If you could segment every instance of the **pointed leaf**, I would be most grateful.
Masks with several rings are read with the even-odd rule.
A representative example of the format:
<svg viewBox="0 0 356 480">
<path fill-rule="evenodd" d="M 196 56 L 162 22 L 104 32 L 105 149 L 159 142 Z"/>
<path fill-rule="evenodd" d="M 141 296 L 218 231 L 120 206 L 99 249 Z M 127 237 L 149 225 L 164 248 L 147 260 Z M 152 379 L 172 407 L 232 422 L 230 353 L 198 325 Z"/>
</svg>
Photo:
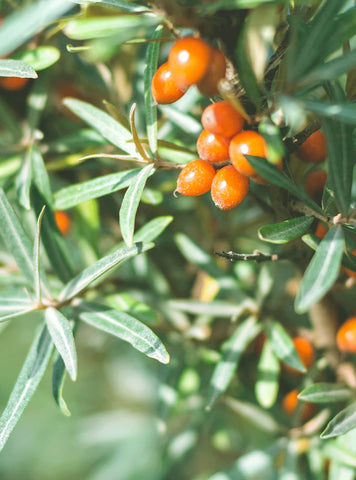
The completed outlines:
<svg viewBox="0 0 356 480">
<path fill-rule="evenodd" d="M 280 223 L 264 226 L 259 229 L 258 232 L 260 239 L 271 243 L 280 244 L 286 243 L 300 236 L 307 231 L 313 222 L 313 217 L 303 216 L 284 221 Z"/>
<path fill-rule="evenodd" d="M 70 324 L 64 315 L 59 311 L 49 306 L 45 311 L 45 320 L 54 344 L 61 356 L 70 377 L 75 382 L 77 375 L 77 358 L 73 334 Z"/>
<path fill-rule="evenodd" d="M 94 327 L 116 336 L 129 343 L 135 348 L 149 357 L 153 358 L 165 364 L 169 362 L 170 358 L 164 346 L 158 337 L 153 333 L 151 329 L 132 316 L 124 312 L 115 310 L 105 309 L 95 311 L 80 313 L 80 319 Z"/>
<path fill-rule="evenodd" d="M 329 423 L 326 428 L 321 434 L 321 438 L 325 439 L 326 438 L 336 437 L 342 435 L 343 435 L 356 427 L 356 402 L 354 402 L 336 415 Z"/>
<path fill-rule="evenodd" d="M 161 216 L 151 220 L 144 225 L 138 230 L 134 233 L 134 241 L 137 242 L 141 241 L 142 242 L 151 242 L 161 235 L 161 234 L 173 220 L 173 216 Z"/>
<path fill-rule="evenodd" d="M 67 416 L 71 416 L 71 413 L 63 397 L 62 390 L 63 392 L 63 386 L 66 374 L 66 369 L 63 361 L 61 357 L 57 351 L 57 357 L 54 363 L 53 369 L 52 380 L 52 390 L 53 396 L 63 415 Z"/>
<path fill-rule="evenodd" d="M 40 262 L 40 241 L 41 227 L 42 219 L 45 209 L 45 205 L 41 211 L 38 217 L 37 225 L 34 244 L 33 256 L 35 279 L 35 284 L 36 298 L 39 304 L 41 302 L 41 285 Z"/>
<path fill-rule="evenodd" d="M 279 386 L 278 380 L 280 371 L 280 364 L 277 357 L 274 352 L 269 341 L 265 341 L 261 355 L 258 363 L 257 372 L 257 380 L 255 386 L 255 392 L 257 400 L 262 407 L 267 409 L 273 406 L 277 398 Z"/>
<path fill-rule="evenodd" d="M 136 178 L 130 185 L 125 194 L 119 213 L 121 234 L 127 246 L 132 246 L 134 233 L 135 219 L 140 200 L 147 180 L 154 168 L 152 164 L 151 164 L 141 169 Z"/>
<path fill-rule="evenodd" d="M 343 253 L 344 242 L 342 230 L 341 226 L 335 226 L 331 228 L 318 247 L 303 277 L 295 302 L 295 308 L 298 313 L 304 313 L 313 305 L 327 293 L 334 283 L 338 275 Z"/>
<path fill-rule="evenodd" d="M 302 399 L 303 401 L 307 401 L 317 403 L 323 403 L 338 402 L 348 400 L 352 395 L 352 391 L 346 387 L 339 384 L 327 383 L 316 383 L 309 386 L 304 389 L 299 393 L 298 398 Z"/>
<path fill-rule="evenodd" d="M 72 298 L 78 295 L 90 285 L 90 284 L 99 279 L 105 274 L 116 267 L 125 260 L 140 253 L 142 253 L 153 247 L 153 244 L 143 244 L 139 242 L 130 247 L 124 247 L 119 249 L 113 253 L 104 257 L 85 269 L 78 275 L 71 280 L 64 288 L 61 293 L 59 298 L 61 302 L 70 300 Z"/>
<path fill-rule="evenodd" d="M 6 321 L 12 318 L 18 317 L 36 309 L 36 305 L 32 301 L 25 293 L 18 289 L 5 289 L 0 291 L 0 322 Z"/>
<path fill-rule="evenodd" d="M 34 69 L 31 66 L 20 60 L 5 59 L 0 59 L 0 77 L 9 77 L 32 78 L 37 78 L 38 76 Z"/>
<path fill-rule="evenodd" d="M 0 419 L 0 450 L 2 450 L 8 438 L 23 412 L 25 408 L 35 391 L 44 373 L 52 352 L 53 346 L 50 336 L 44 325 L 36 336 L 27 356 L 24 364 L 11 394 L 7 405 Z"/>
<path fill-rule="evenodd" d="M 34 70 L 39 71 L 43 70 L 51 66 L 58 61 L 60 57 L 60 53 L 59 49 L 53 46 L 40 46 L 29 50 L 18 52 L 11 57 L 15 59 L 21 60 L 31 66 Z"/>
</svg>

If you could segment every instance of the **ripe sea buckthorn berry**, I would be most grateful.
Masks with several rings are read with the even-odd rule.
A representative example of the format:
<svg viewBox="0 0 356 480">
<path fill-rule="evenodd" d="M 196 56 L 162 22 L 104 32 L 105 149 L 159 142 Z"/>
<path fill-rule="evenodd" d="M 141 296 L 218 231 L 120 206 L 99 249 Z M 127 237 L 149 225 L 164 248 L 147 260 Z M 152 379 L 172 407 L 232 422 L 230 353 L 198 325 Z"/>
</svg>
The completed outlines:
<svg viewBox="0 0 356 480">
<path fill-rule="evenodd" d="M 345 322 L 339 329 L 337 333 L 337 337 L 336 337 L 338 348 L 342 351 L 352 353 L 356 353 L 356 315 L 355 317 L 351 317 L 345 321 Z"/>
<path fill-rule="evenodd" d="M 299 402 L 298 395 L 298 390 L 294 389 L 285 395 L 282 401 L 282 408 L 286 414 L 291 415 L 295 413 L 298 407 Z M 303 402 L 301 413 L 302 420 L 305 421 L 309 419 L 312 416 L 314 408 L 310 402 Z"/>
<path fill-rule="evenodd" d="M 162 104 L 169 104 L 174 102 L 180 99 L 184 95 L 185 91 L 179 88 L 172 73 L 168 61 L 158 68 L 153 77 L 151 87 L 152 94 L 157 103 Z"/>
<path fill-rule="evenodd" d="M 66 212 L 62 211 L 56 211 L 55 214 L 55 220 L 58 228 L 62 234 L 64 236 L 68 235 L 69 232 L 71 227 L 71 220 L 69 216 Z"/>
<path fill-rule="evenodd" d="M 179 39 L 171 48 L 168 58 L 168 62 L 178 86 L 182 89 L 187 89 L 188 87 L 201 81 L 204 76 L 207 72 L 211 61 L 211 47 L 205 42 L 202 39 L 189 36 Z"/>
<path fill-rule="evenodd" d="M 197 149 L 199 157 L 210 162 L 215 163 L 223 162 L 229 160 L 229 149 L 230 139 L 226 137 L 220 135 L 216 135 L 208 132 L 207 130 L 203 130 L 198 138 L 197 143 Z"/>
<path fill-rule="evenodd" d="M 211 189 L 211 196 L 213 201 L 218 208 L 222 210 L 229 210 L 235 207 L 243 201 L 249 190 L 249 179 L 238 172 L 231 164 L 218 170 L 212 182 Z"/>
<path fill-rule="evenodd" d="M 314 235 L 321 239 L 323 239 L 327 233 L 328 232 L 328 228 L 321 222 L 319 222 L 316 229 L 314 233 Z"/>
<path fill-rule="evenodd" d="M 305 162 L 310 163 L 321 163 L 326 159 L 327 155 L 327 146 L 326 139 L 324 134 L 321 130 L 317 130 L 307 138 L 307 140 L 300 146 L 296 152 L 299 158 Z"/>
<path fill-rule="evenodd" d="M 210 64 L 206 73 L 203 78 L 199 82 L 197 86 L 201 94 L 208 97 L 212 97 L 217 96 L 219 92 L 218 87 L 219 81 L 225 77 L 226 69 L 226 62 L 225 57 L 221 51 L 217 48 L 213 47 L 211 50 L 211 59 Z"/>
<path fill-rule="evenodd" d="M 14 77 L 0 77 L 0 86 L 4 89 L 11 91 L 15 91 L 20 90 L 28 83 L 29 79 L 30 78 Z"/>
<path fill-rule="evenodd" d="M 314 349 L 310 342 L 306 338 L 300 337 L 295 337 L 293 340 L 294 346 L 300 358 L 300 359 L 307 370 L 312 364 L 314 360 Z M 298 375 L 303 373 L 285 364 L 285 368 L 289 373 Z"/>
<path fill-rule="evenodd" d="M 247 160 L 244 155 L 249 155 L 261 157 L 266 157 L 267 149 L 264 138 L 258 133 L 254 131 L 246 130 L 235 135 L 231 140 L 229 148 L 229 155 L 233 165 L 240 173 L 253 179 L 258 176 L 257 172 Z"/>
<path fill-rule="evenodd" d="M 215 174 L 215 168 L 208 162 L 201 159 L 197 159 L 188 163 L 181 171 L 177 180 L 177 191 L 181 194 L 187 196 L 199 196 L 209 191 Z"/>
<path fill-rule="evenodd" d="M 326 181 L 327 177 L 327 173 L 323 170 L 317 170 L 308 174 L 305 181 L 304 186 L 306 192 L 313 200 L 320 201 L 322 196 Z"/>
<path fill-rule="evenodd" d="M 220 101 L 207 106 L 203 112 L 201 120 L 203 127 L 211 133 L 228 137 L 234 136 L 242 130 L 244 123 L 244 119 L 240 113 L 227 101 Z"/>
</svg>

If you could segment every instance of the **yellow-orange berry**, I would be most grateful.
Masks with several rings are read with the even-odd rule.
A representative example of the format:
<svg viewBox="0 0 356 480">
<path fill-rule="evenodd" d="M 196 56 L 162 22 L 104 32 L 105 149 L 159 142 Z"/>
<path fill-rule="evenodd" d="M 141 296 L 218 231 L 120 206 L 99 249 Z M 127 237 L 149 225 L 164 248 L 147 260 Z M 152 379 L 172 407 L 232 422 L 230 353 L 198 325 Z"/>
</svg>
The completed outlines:
<svg viewBox="0 0 356 480">
<path fill-rule="evenodd" d="M 254 131 L 246 130 L 235 135 L 231 140 L 229 149 L 229 153 L 231 161 L 234 166 L 240 173 L 253 179 L 258 175 L 257 172 L 247 160 L 245 155 L 250 155 L 260 157 L 266 157 L 267 150 L 264 138 L 258 133 Z"/>
<path fill-rule="evenodd" d="M 229 160 L 229 149 L 230 139 L 226 137 L 220 135 L 216 135 L 208 132 L 207 130 L 203 130 L 198 138 L 197 143 L 197 149 L 199 157 L 210 162 L 215 163 L 223 162 Z"/>
<path fill-rule="evenodd" d="M 184 95 L 185 91 L 179 88 L 172 73 L 168 61 L 158 68 L 153 77 L 151 87 L 152 94 L 157 103 L 162 104 L 169 104 L 174 102 L 180 99 Z"/>
<path fill-rule="evenodd" d="M 339 329 L 337 333 L 337 339 L 336 337 L 338 348 L 342 351 L 352 353 L 356 353 L 356 315 L 355 317 L 351 317 L 345 321 L 345 322 Z"/>
<path fill-rule="evenodd" d="M 64 236 L 68 235 L 69 232 L 71 228 L 71 219 L 69 215 L 65 212 L 63 211 L 56 211 L 55 214 L 55 220 L 58 228 L 62 234 Z"/>
<path fill-rule="evenodd" d="M 229 210 L 235 207 L 243 201 L 249 190 L 249 179 L 238 172 L 231 164 L 218 170 L 212 182 L 211 189 L 211 196 L 213 201 L 218 208 L 222 210 Z"/>
<path fill-rule="evenodd" d="M 321 222 L 318 222 L 317 228 L 316 229 L 314 233 L 314 235 L 321 239 L 323 239 L 327 233 L 328 232 L 328 228 Z"/>
<path fill-rule="evenodd" d="M 215 168 L 208 162 L 201 159 L 197 159 L 188 163 L 181 171 L 177 180 L 177 191 L 181 194 L 187 196 L 199 196 L 209 191 L 215 174 Z"/>
<path fill-rule="evenodd" d="M 211 61 L 211 48 L 206 42 L 199 38 L 190 36 L 179 39 L 172 47 L 169 54 L 168 61 L 170 68 L 179 88 L 186 89 L 190 86 L 199 82 L 207 72 Z"/>
<path fill-rule="evenodd" d="M 203 127 L 211 133 L 228 137 L 234 136 L 242 130 L 244 123 L 244 119 L 240 113 L 227 101 L 220 101 L 207 106 L 203 112 L 201 120 Z"/>
<path fill-rule="evenodd" d="M 197 86 L 201 94 L 208 97 L 212 97 L 217 96 L 219 92 L 218 87 L 219 81 L 225 77 L 226 69 L 226 62 L 225 57 L 221 51 L 214 47 L 211 50 L 211 59 L 210 64 L 206 73 L 202 79 L 198 82 Z"/>
<path fill-rule="evenodd" d="M 324 134 L 321 130 L 317 130 L 307 138 L 307 140 L 300 146 L 296 152 L 299 158 L 305 162 L 310 163 L 321 163 L 326 159 L 327 155 L 327 146 L 326 139 Z"/>
<path fill-rule="evenodd" d="M 0 86 L 4 89 L 11 91 L 15 91 L 20 90 L 25 87 L 29 80 L 29 78 L 15 77 L 0 77 Z"/>
<path fill-rule="evenodd" d="M 323 170 L 317 170 L 308 174 L 305 180 L 304 186 L 305 190 L 310 197 L 317 201 L 321 200 L 322 195 L 325 185 L 327 177 L 327 173 Z"/>
<path fill-rule="evenodd" d="M 291 415 L 295 413 L 298 407 L 299 402 L 298 395 L 298 390 L 294 389 L 285 395 L 282 401 L 282 408 L 286 414 Z M 312 415 L 314 410 L 314 406 L 309 402 L 303 402 L 301 413 L 302 420 L 307 421 Z"/>
<path fill-rule="evenodd" d="M 293 340 L 294 346 L 297 352 L 300 359 L 304 365 L 307 370 L 312 364 L 314 360 L 314 349 L 310 342 L 306 338 L 300 337 L 295 337 Z M 302 373 L 286 364 L 284 364 L 285 369 L 292 374 L 298 375 Z"/>
</svg>

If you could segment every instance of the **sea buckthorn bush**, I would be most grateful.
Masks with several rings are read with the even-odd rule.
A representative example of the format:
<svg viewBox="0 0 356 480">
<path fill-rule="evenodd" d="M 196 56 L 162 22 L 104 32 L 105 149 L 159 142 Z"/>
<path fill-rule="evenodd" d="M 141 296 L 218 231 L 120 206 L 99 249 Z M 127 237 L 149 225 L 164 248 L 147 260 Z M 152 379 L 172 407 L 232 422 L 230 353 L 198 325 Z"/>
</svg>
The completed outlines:
<svg viewBox="0 0 356 480">
<path fill-rule="evenodd" d="M 0 479 L 176 480 L 354 480 L 356 476 L 356 210 L 355 133 L 356 117 L 355 2 L 348 0 L 215 0 L 134 0 L 5 0 L 0 3 L 0 377 Z"/>
</svg>

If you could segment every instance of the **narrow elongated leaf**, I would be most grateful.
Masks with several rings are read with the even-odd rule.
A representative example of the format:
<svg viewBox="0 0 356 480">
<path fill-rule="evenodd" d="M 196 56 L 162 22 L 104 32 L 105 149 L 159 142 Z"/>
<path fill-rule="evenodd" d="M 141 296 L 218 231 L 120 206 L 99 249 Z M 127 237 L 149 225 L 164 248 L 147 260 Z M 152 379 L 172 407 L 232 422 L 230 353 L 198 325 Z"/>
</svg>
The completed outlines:
<svg viewBox="0 0 356 480">
<path fill-rule="evenodd" d="M 48 175 L 43 159 L 42 155 L 36 145 L 33 145 L 31 149 L 31 156 L 32 174 L 34 183 L 38 189 L 38 190 L 44 199 L 46 204 L 52 207 L 54 202 L 53 196 Z"/>
<path fill-rule="evenodd" d="M 192 135 L 199 135 L 202 129 L 201 124 L 194 118 L 186 113 L 184 113 L 176 108 L 169 105 L 160 105 L 160 109 L 167 117 L 170 121 L 181 129 Z"/>
<path fill-rule="evenodd" d="M 323 213 L 321 209 L 307 194 L 304 189 L 293 183 L 285 173 L 279 171 L 277 167 L 273 165 L 265 159 L 261 157 L 246 155 L 248 161 L 257 171 L 261 176 L 271 183 L 287 190 L 293 195 L 298 198 L 307 205 L 314 210 L 320 213 Z"/>
<path fill-rule="evenodd" d="M 20 52 L 13 55 L 13 58 L 16 59 L 21 60 L 31 66 L 34 70 L 39 71 L 43 70 L 51 66 L 59 60 L 60 56 L 60 52 L 57 47 L 51 46 L 40 46 L 33 49 Z"/>
<path fill-rule="evenodd" d="M 312 259 L 303 277 L 295 302 L 295 308 L 298 313 L 304 313 L 315 303 L 327 293 L 335 281 L 338 275 L 343 253 L 344 241 L 341 226 L 333 226 L 321 242 Z"/>
<path fill-rule="evenodd" d="M 33 255 L 34 268 L 35 278 L 35 284 L 36 298 L 39 304 L 41 302 L 41 277 L 40 270 L 41 266 L 40 261 L 40 241 L 41 227 L 42 219 L 45 209 L 45 205 L 41 211 L 38 217 L 34 244 Z"/>
<path fill-rule="evenodd" d="M 223 356 L 221 360 L 216 366 L 213 373 L 210 384 L 210 391 L 208 395 L 208 401 L 207 408 L 210 409 L 216 400 L 228 387 L 237 368 L 240 357 L 248 345 L 257 335 L 260 332 L 261 328 L 255 317 L 249 317 L 238 326 L 233 334 L 227 342 L 223 346 Z"/>
<path fill-rule="evenodd" d="M 33 284 L 34 277 L 34 273 L 32 259 L 32 245 L 11 205 L 8 200 L 3 190 L 0 187 L 0 221 L 1 227 L 0 232 L 7 247 L 13 256 L 18 266 L 29 281 Z"/>
<path fill-rule="evenodd" d="M 33 302 L 25 293 L 26 292 L 16 289 L 5 289 L 0 291 L 0 322 L 7 321 L 13 318 L 16 318 L 25 314 L 31 311 L 35 310 L 36 306 Z"/>
<path fill-rule="evenodd" d="M 261 355 L 258 363 L 257 372 L 257 380 L 255 386 L 255 391 L 256 397 L 260 405 L 265 408 L 271 408 L 274 404 L 277 398 L 279 386 L 278 380 L 280 371 L 280 364 L 277 357 L 274 352 L 269 341 L 265 341 Z"/>
<path fill-rule="evenodd" d="M 179 310 L 188 313 L 199 315 L 207 315 L 223 317 L 232 317 L 237 318 L 244 313 L 255 308 L 253 301 L 249 299 L 236 303 L 232 303 L 221 300 L 217 300 L 209 302 L 194 300 L 182 300 L 168 300 L 168 306 L 172 309 Z"/>
<path fill-rule="evenodd" d="M 336 442 L 325 442 L 325 445 L 323 449 L 323 453 L 326 457 L 339 463 L 345 465 L 354 469 L 356 469 L 356 454 L 347 448 L 348 444 L 345 437 L 345 442 L 342 446 Z M 341 478 L 344 480 L 344 476 L 338 478 Z M 351 448 L 354 446 L 350 443 Z M 355 471 L 352 473 L 356 473 Z"/>
<path fill-rule="evenodd" d="M 28 115 L 28 122 L 30 130 L 30 136 L 33 140 L 36 136 L 36 130 L 47 102 L 49 93 L 49 78 L 46 74 L 42 74 L 40 78 L 36 82 L 27 98 L 27 103 L 29 108 Z M 38 149 L 32 142 L 31 149 L 31 156 L 34 149 Z"/>
<path fill-rule="evenodd" d="M 127 129 L 104 111 L 86 102 L 72 98 L 66 98 L 63 102 L 63 104 L 84 121 L 98 131 L 103 137 L 116 146 L 127 153 L 135 156 L 137 155 L 135 145 L 130 142 L 132 135 Z"/>
<path fill-rule="evenodd" d="M 271 243 L 280 244 L 287 243 L 292 240 L 300 236 L 307 231 L 313 222 L 313 217 L 303 216 L 295 218 L 279 223 L 271 225 L 264 226 L 259 229 L 258 232 L 259 237 L 263 240 Z"/>
<path fill-rule="evenodd" d="M 21 206 L 27 210 L 30 210 L 30 191 L 32 179 L 31 166 L 30 149 L 26 153 L 26 154 L 21 167 L 15 181 L 17 197 L 19 202 Z"/>
<path fill-rule="evenodd" d="M 57 191 L 54 196 L 56 210 L 61 210 L 70 208 L 88 200 L 101 197 L 128 187 L 135 180 L 141 169 L 134 169 L 132 170 L 124 171 L 95 178 L 86 182 L 75 184 Z"/>
<path fill-rule="evenodd" d="M 356 125 L 356 103 L 347 103 L 337 102 L 333 103 L 321 102 L 317 102 L 309 100 L 305 100 L 307 101 L 299 102 L 300 106 L 312 112 L 320 115 L 324 117 L 331 117 L 336 119 L 344 123 L 352 125 Z"/>
<path fill-rule="evenodd" d="M 269 341 L 270 341 L 273 350 L 277 357 L 285 363 L 295 369 L 302 372 L 306 371 L 305 367 L 300 358 L 296 350 L 293 342 L 291 338 L 284 328 L 280 323 L 273 321 L 267 321 L 265 327 L 265 331 Z"/>
<path fill-rule="evenodd" d="M 157 70 L 159 51 L 159 41 L 154 41 L 148 44 L 146 54 L 146 66 L 144 74 L 144 84 L 145 92 L 144 90 L 145 105 L 146 127 L 150 150 L 155 154 L 157 151 L 157 105 L 152 95 L 151 86 L 153 76 Z M 152 41 L 161 38 L 162 32 L 162 26 L 158 26 L 152 36 Z"/>
<path fill-rule="evenodd" d="M 338 436 L 343 435 L 356 427 L 356 402 L 354 402 L 336 415 L 328 424 L 325 430 L 322 433 L 320 437 L 324 439 Z"/>
<path fill-rule="evenodd" d="M 173 220 L 173 216 L 161 216 L 151 220 L 144 225 L 138 230 L 134 233 L 134 241 L 137 242 L 141 241 L 142 242 L 151 242 L 161 235 L 161 234 Z"/>
<path fill-rule="evenodd" d="M 59 311 L 49 306 L 45 311 L 45 320 L 54 344 L 61 356 L 71 380 L 75 381 L 77 374 L 77 358 L 73 334 L 70 324 L 64 315 Z"/>
<path fill-rule="evenodd" d="M 144 252 L 153 247 L 153 244 L 143 244 L 139 242 L 130 247 L 124 247 L 119 249 L 115 252 L 102 258 L 90 266 L 83 270 L 80 274 L 75 277 L 65 286 L 60 295 L 60 301 L 66 301 L 76 296 L 88 287 L 90 284 L 99 279 L 105 274 L 116 267 L 125 260 L 133 256 Z"/>
<path fill-rule="evenodd" d="M 29 65 L 23 61 L 19 60 L 7 59 L 0 59 L 0 76 L 9 77 L 32 78 L 37 78 L 38 76 L 34 69 Z"/>
<path fill-rule="evenodd" d="M 159 361 L 165 364 L 169 362 L 170 358 L 164 346 L 158 337 L 153 333 L 151 329 L 132 316 L 122 311 L 104 309 L 98 311 L 84 312 L 80 314 L 80 319 L 93 326 L 108 333 L 116 336 L 129 343 L 135 348 L 146 355 Z"/>
<path fill-rule="evenodd" d="M 2 450 L 8 438 L 23 412 L 25 408 L 35 391 L 44 373 L 52 352 L 53 346 L 51 339 L 46 327 L 44 325 L 36 336 L 27 356 L 10 397 L 7 405 L 0 419 L 0 450 Z"/>
<path fill-rule="evenodd" d="M 307 401 L 317 403 L 323 403 L 338 402 L 348 400 L 352 395 L 352 391 L 346 387 L 339 384 L 327 383 L 316 383 L 306 388 L 301 392 L 299 393 L 298 398 L 302 399 L 303 401 Z"/>
<path fill-rule="evenodd" d="M 121 234 L 127 246 L 132 246 L 134 233 L 135 219 L 140 200 L 147 180 L 154 168 L 152 164 L 151 164 L 141 169 L 134 181 L 131 182 L 129 187 L 126 192 L 120 209 L 119 215 Z"/>
<path fill-rule="evenodd" d="M 117 8 L 122 11 L 138 12 L 141 11 L 146 10 L 146 7 L 143 7 L 143 6 L 130 1 L 131 2 L 127 2 L 127 0 L 70 0 L 74 3 L 81 4 L 98 4 L 107 5 L 111 7 Z"/>
<path fill-rule="evenodd" d="M 52 381 L 52 390 L 53 396 L 63 415 L 67 416 L 71 416 L 71 413 L 63 397 L 63 386 L 66 374 L 66 369 L 62 358 L 57 351 L 57 356 L 53 366 Z"/>
</svg>

